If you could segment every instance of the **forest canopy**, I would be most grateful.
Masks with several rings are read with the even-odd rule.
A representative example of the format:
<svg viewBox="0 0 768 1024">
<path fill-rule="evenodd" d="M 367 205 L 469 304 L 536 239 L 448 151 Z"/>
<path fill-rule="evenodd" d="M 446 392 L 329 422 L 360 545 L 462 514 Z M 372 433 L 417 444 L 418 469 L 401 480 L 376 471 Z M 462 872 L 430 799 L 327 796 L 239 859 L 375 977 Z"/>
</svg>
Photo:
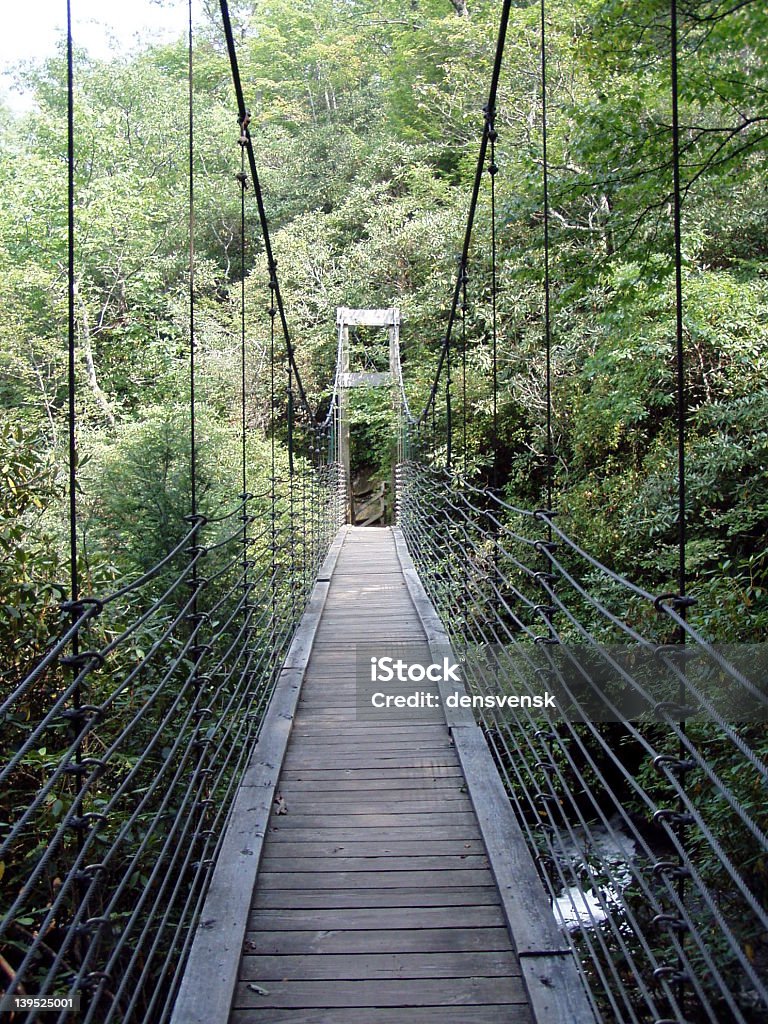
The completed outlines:
<svg viewBox="0 0 768 1024">
<path fill-rule="evenodd" d="M 232 6 L 252 133 L 296 356 L 312 404 L 326 401 L 335 363 L 335 306 L 400 306 L 406 383 L 415 407 L 426 399 L 443 335 L 468 204 L 499 13 L 488 0 L 290 0 L 259 4 L 243 0 Z M 674 573 L 676 521 L 670 115 L 667 8 L 658 2 L 560 0 L 547 8 L 554 451 L 559 522 L 596 558 L 647 586 L 663 589 Z M 76 357 L 80 492 L 79 553 L 89 586 L 144 568 L 178 539 L 189 489 L 182 423 L 187 398 L 188 272 L 186 40 L 102 62 L 75 51 Z M 768 14 L 761 3 L 688 0 L 680 9 L 680 78 L 687 423 L 689 561 L 698 600 L 693 622 L 714 640 L 744 640 L 764 636 L 768 620 L 768 391 L 768 321 L 766 160 L 768 155 Z M 0 604 L 5 672 L 16 674 L 45 640 L 66 571 L 66 66 L 61 54 L 19 73 L 36 100 L 30 114 L 0 118 L 0 544 Z M 496 117 L 499 362 L 498 461 L 507 498 L 531 508 L 541 504 L 544 484 L 543 216 L 538 4 L 513 5 Z M 217 5 L 209 3 L 194 38 L 196 326 L 204 488 L 213 508 L 237 492 L 238 325 L 240 307 L 239 128 Z M 475 480 L 489 480 L 493 437 L 489 368 L 490 206 L 483 191 L 470 254 L 461 464 Z M 254 454 L 268 438 L 268 273 L 252 205 L 246 245 L 247 419 Z M 371 396 L 354 403 L 355 459 L 384 480 L 392 472 L 388 428 Z M 141 544 L 125 532 L 140 516 Z M 285 443 L 285 411 L 277 417 L 278 442 Z"/>
</svg>

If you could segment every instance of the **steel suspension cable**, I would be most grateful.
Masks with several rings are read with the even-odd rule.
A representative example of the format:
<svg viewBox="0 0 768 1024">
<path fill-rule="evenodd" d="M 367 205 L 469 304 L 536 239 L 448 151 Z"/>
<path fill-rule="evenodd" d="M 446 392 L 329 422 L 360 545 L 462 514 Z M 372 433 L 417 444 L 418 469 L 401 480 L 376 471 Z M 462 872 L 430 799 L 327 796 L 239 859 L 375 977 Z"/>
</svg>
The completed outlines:
<svg viewBox="0 0 768 1024">
<path fill-rule="evenodd" d="M 188 273 L 189 305 L 189 406 L 190 428 L 190 490 L 191 514 L 194 519 L 197 515 L 197 458 L 196 415 L 195 316 L 195 234 L 194 127 L 193 41 L 192 0 L 188 0 L 188 48 L 187 59 L 188 93 L 188 247 L 189 265 Z"/>
<path fill-rule="evenodd" d="M 276 313 L 274 280 L 270 276 L 269 285 L 270 304 L 268 309 L 269 321 L 270 408 L 270 476 L 271 572 L 270 595 L 272 629 L 276 621 L 277 607 L 277 492 L 275 417 L 276 387 L 275 376 L 275 323 Z"/>
<path fill-rule="evenodd" d="M 451 349 L 450 341 L 447 346 L 446 359 L 446 381 L 445 390 L 446 412 L 446 466 L 450 471 L 452 462 L 452 437 L 453 433 L 452 416 L 451 391 L 452 383 Z"/>
<path fill-rule="evenodd" d="M 310 423 L 314 425 L 316 418 L 307 399 L 299 371 L 295 361 L 295 354 L 289 329 L 277 273 L 277 262 L 274 258 L 268 221 L 249 128 L 250 116 L 245 103 L 229 9 L 227 0 L 219 0 L 232 77 L 237 101 L 239 122 L 248 159 L 270 277 L 274 283 L 275 299 L 285 344 L 287 358 L 294 375 L 300 402 Z"/>
<path fill-rule="evenodd" d="M 483 177 L 486 170 L 486 159 L 489 140 L 489 124 L 486 116 L 479 150 L 461 254 L 452 297 L 452 301 L 447 324 L 433 381 L 428 398 L 420 414 L 416 417 L 411 417 L 411 423 L 426 422 L 431 408 L 435 402 L 455 323 L 459 313 L 463 276 L 468 266 L 470 247 Z M 504 0 L 500 20 L 488 97 L 485 106 L 486 111 L 495 110 L 512 0 Z"/>
<path fill-rule="evenodd" d="M 75 274 L 75 175 L 74 102 L 74 62 L 71 0 L 67 0 L 66 14 L 67 112 L 67 266 L 68 310 L 68 453 L 70 597 L 71 623 L 73 627 L 71 655 L 68 661 L 75 673 L 75 681 L 72 690 L 72 706 L 71 731 L 77 741 L 74 757 L 77 803 L 81 804 L 84 794 L 83 777 L 81 773 L 82 761 L 82 743 L 78 736 L 78 727 L 82 713 L 82 691 L 79 679 L 79 670 L 81 666 L 80 631 L 77 625 L 81 615 L 77 533 L 78 524 L 77 483 L 78 452 L 77 439 L 76 381 Z M 86 896 L 87 888 L 81 881 L 75 886 L 75 901 L 82 905 Z M 83 831 L 76 830 L 76 843 L 78 851 L 82 850 L 84 840 Z"/>
<path fill-rule="evenodd" d="M 495 125 L 495 108 L 489 107 L 486 111 L 487 133 L 490 145 L 490 160 L 487 170 L 490 178 L 491 226 L 491 284 L 492 346 L 492 438 L 493 456 L 492 485 L 494 490 L 498 490 L 499 480 L 498 399 L 498 322 L 497 235 L 496 178 L 498 171 L 496 160 L 496 143 L 498 135 Z"/>
<path fill-rule="evenodd" d="M 676 0 L 670 0 L 670 56 L 672 123 L 673 215 L 674 231 L 675 305 L 676 412 L 677 422 L 678 501 L 678 587 L 680 599 L 681 616 L 685 619 L 687 604 L 686 599 L 686 497 L 685 456 L 686 410 L 684 351 L 681 206 L 678 59 L 678 21 Z"/>
<path fill-rule="evenodd" d="M 243 521 L 242 538 L 243 585 L 246 595 L 248 591 L 248 557 L 249 539 L 248 535 L 249 515 L 248 503 L 249 499 L 247 479 L 247 418 L 246 395 L 247 382 L 246 367 L 246 290 L 245 286 L 246 274 L 246 230 L 245 197 L 247 182 L 244 151 L 241 146 L 241 164 L 237 179 L 240 185 L 240 322 L 241 420 L 241 494 L 243 505 L 242 517 Z"/>
<path fill-rule="evenodd" d="M 74 80 L 71 0 L 67 0 L 66 12 L 67 24 L 67 166 L 67 248 L 68 270 L 67 278 L 68 294 L 68 422 L 69 526 L 70 587 L 73 621 L 77 614 L 75 607 L 79 597 L 79 578 L 77 558 L 77 528 L 78 520 L 77 497 L 77 469 L 76 398 L 75 263 L 75 186 L 74 171 L 75 153 L 74 130 Z M 73 638 L 73 649 L 76 656 L 78 639 L 76 634 Z"/>
<path fill-rule="evenodd" d="M 672 118 L 673 221 L 675 289 L 675 344 L 678 498 L 678 597 L 676 601 L 681 617 L 685 621 L 690 600 L 686 594 L 687 581 L 686 564 L 686 495 L 685 462 L 686 412 L 684 347 L 680 156 L 678 57 L 678 21 L 677 0 L 670 0 L 670 78 Z M 684 908 L 687 889 L 684 854 L 688 837 L 686 822 L 685 793 L 686 772 L 683 768 L 680 772 L 676 831 L 679 851 L 678 899 Z M 678 743 L 678 761 L 683 766 L 686 762 L 685 736 L 686 724 L 684 719 L 680 726 L 681 733 Z M 686 975 L 681 957 L 678 988 L 678 1000 L 683 1001 Z M 683 646 L 686 642 L 686 630 L 678 627 L 676 641 Z M 681 678 L 678 694 L 679 705 L 685 706 L 684 682 Z M 685 943 L 685 932 L 681 936 L 681 944 Z"/>
<path fill-rule="evenodd" d="M 544 324 L 545 346 L 546 420 L 546 479 L 547 509 L 552 511 L 554 483 L 554 457 L 552 423 L 551 308 L 549 191 L 548 134 L 547 77 L 546 0 L 540 0 L 540 68 L 541 90 L 542 138 L 543 223 L 544 229 Z M 548 541 L 553 540 L 549 530 Z"/>
<path fill-rule="evenodd" d="M 467 271 L 466 267 L 462 270 L 461 317 L 461 323 L 462 327 L 461 340 L 462 366 L 462 441 L 463 471 L 466 477 L 468 464 L 467 453 L 467 322 Z"/>
</svg>

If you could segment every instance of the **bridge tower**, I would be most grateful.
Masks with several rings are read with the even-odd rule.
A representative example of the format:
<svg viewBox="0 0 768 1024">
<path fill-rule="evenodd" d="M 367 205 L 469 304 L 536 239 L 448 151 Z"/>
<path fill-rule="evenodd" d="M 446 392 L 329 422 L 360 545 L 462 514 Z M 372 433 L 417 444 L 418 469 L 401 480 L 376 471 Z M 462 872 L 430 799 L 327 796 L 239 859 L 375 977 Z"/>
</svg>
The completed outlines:
<svg viewBox="0 0 768 1024">
<path fill-rule="evenodd" d="M 354 523 L 354 505 L 352 487 L 350 457 L 349 389 L 364 387 L 391 387 L 399 380 L 399 351 L 400 311 L 398 307 L 368 309 L 337 307 L 337 316 L 339 374 L 338 379 L 338 408 L 337 457 L 344 469 L 346 492 L 347 522 Z M 388 333 L 389 355 L 389 370 L 381 372 L 363 372 L 350 370 L 350 351 L 349 328 L 357 325 L 385 328 Z"/>
</svg>

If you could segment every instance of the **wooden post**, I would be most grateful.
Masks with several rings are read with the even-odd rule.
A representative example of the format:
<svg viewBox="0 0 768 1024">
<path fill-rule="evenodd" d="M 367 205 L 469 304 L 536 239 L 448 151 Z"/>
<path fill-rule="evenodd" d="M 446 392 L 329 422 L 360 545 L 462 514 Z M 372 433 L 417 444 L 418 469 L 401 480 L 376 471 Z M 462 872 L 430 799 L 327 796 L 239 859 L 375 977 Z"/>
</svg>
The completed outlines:
<svg viewBox="0 0 768 1024">
<path fill-rule="evenodd" d="M 338 400 L 339 414 L 339 460 L 344 469 L 347 498 L 347 522 L 354 525 L 354 500 L 351 477 L 349 407 L 348 390 L 353 387 L 374 387 L 391 386 L 397 382 L 397 370 L 399 363 L 399 340 L 400 312 L 398 306 L 382 309 L 353 309 L 345 307 L 337 307 L 337 325 L 339 332 L 340 379 Z M 389 372 L 354 372 L 350 371 L 349 326 L 360 325 L 387 328 L 389 348 Z M 397 395 L 392 400 L 397 402 Z"/>
<path fill-rule="evenodd" d="M 351 477 L 350 440 L 349 407 L 348 387 L 342 385 L 339 394 L 340 424 L 340 455 L 345 477 L 346 497 L 346 522 L 350 524 L 354 523 L 353 495 Z M 349 327 L 345 321 L 341 326 L 341 354 L 342 360 L 341 371 L 343 380 L 345 374 L 349 374 Z"/>
</svg>

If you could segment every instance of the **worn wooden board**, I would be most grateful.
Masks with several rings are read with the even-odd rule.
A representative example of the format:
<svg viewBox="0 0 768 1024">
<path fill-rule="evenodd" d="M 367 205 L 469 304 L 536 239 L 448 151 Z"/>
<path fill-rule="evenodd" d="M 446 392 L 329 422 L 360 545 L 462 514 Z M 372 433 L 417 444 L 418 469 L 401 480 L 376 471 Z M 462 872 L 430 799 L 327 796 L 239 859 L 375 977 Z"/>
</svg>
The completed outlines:
<svg viewBox="0 0 768 1024">
<path fill-rule="evenodd" d="M 246 955 L 266 954 L 279 955 L 387 953 L 394 954 L 440 952 L 491 951 L 511 951 L 509 935 L 502 921 L 495 927 L 456 927 L 454 911 L 453 919 L 441 928 L 407 928 L 403 926 L 391 929 L 344 929 L 255 931 L 247 934 L 244 949 Z M 510 957 L 505 963 L 505 970 L 511 974 L 520 974 L 520 967 L 516 958 Z"/>
<path fill-rule="evenodd" d="M 406 755 L 411 756 L 415 748 L 420 753 L 440 753 L 454 749 L 452 741 L 436 737 L 426 738 L 420 743 L 409 738 L 391 737 L 385 734 L 378 738 L 374 737 L 358 740 L 345 735 L 335 744 L 328 742 L 321 742 L 316 739 L 302 741 L 300 748 L 292 756 L 293 761 L 300 757 L 326 757 L 333 760 L 350 755 L 358 758 L 366 746 L 375 744 L 376 757 Z"/>
<path fill-rule="evenodd" d="M 259 981 L 263 978 L 276 978 L 282 981 L 328 981 L 405 979 L 513 977 L 515 972 L 519 973 L 515 957 L 509 949 L 492 951 L 463 950 L 446 952 L 407 952 L 391 949 L 383 953 L 347 952 L 339 954 L 326 952 L 277 955 L 247 953 L 243 958 L 240 975 L 242 981 Z"/>
<path fill-rule="evenodd" d="M 349 726 L 345 733 L 346 738 L 376 741 L 384 734 L 391 738 L 406 738 L 413 741 L 421 741 L 435 737 L 449 737 L 448 729 L 444 722 L 414 725 L 401 725 L 360 722 Z M 311 739 L 326 742 L 332 742 L 338 739 L 337 733 L 329 726 L 305 718 L 304 724 L 293 729 L 293 736 L 298 740 Z"/>
<path fill-rule="evenodd" d="M 370 1007 L 394 1006 L 403 1008 L 409 1014 L 411 1007 L 442 1005 L 470 1006 L 492 1002 L 499 1006 L 526 1002 L 522 982 L 517 978 L 499 977 L 461 977 L 457 978 L 410 978 L 359 980 L 346 980 L 343 985 L 335 981 L 283 981 L 279 979 L 261 978 L 257 984 L 268 992 L 266 997 L 250 988 L 248 982 L 238 982 L 233 1004 L 234 1008 L 245 1007 Z M 360 1011 L 360 1022 L 367 1021 L 364 1011 Z"/>
<path fill-rule="evenodd" d="M 312 795 L 307 790 L 297 794 L 290 786 L 281 785 L 280 790 L 290 813 L 321 810 L 326 814 L 397 810 L 409 811 L 454 810 L 468 810 L 467 795 L 460 789 L 422 789 L 406 790 L 382 789 L 347 791 L 318 791 Z"/>
<path fill-rule="evenodd" d="M 306 829 L 314 829 L 321 833 L 328 829 L 349 828 L 349 829 L 386 828 L 391 829 L 419 825 L 430 827 L 465 825 L 471 828 L 477 826 L 477 820 L 472 810 L 467 811 L 443 812 L 373 813 L 346 814 L 338 813 L 330 816 L 319 813 L 289 813 L 279 818 L 279 829 L 286 830 L 297 828 Z"/>
<path fill-rule="evenodd" d="M 443 855 L 458 857 L 478 856 L 485 857 L 485 847 L 480 839 L 468 840 L 436 841 L 430 839 L 408 840 L 401 838 L 401 830 L 395 830 L 386 837 L 375 841 L 356 840 L 334 841 L 324 841 L 314 838 L 306 842 L 292 841 L 293 835 L 271 834 L 269 846 L 262 859 L 263 864 L 269 863 L 269 857 L 335 858 L 339 857 L 378 858 L 386 856 L 411 857 L 416 867 L 423 858 L 429 860 Z"/>
<path fill-rule="evenodd" d="M 428 886 L 433 889 L 444 887 L 453 888 L 485 886 L 489 883 L 488 871 L 459 868 L 438 871 L 408 870 L 381 870 L 346 872 L 341 871 L 276 872 L 265 870 L 260 873 L 260 885 L 266 889 L 276 890 L 281 889 L 324 890 L 401 888 L 406 883 L 411 887 Z"/>
<path fill-rule="evenodd" d="M 332 820 L 337 815 L 360 815 L 381 814 L 406 815 L 411 814 L 435 814 L 472 813 L 470 804 L 465 794 L 459 794 L 460 799 L 456 800 L 451 799 L 449 794 L 444 795 L 431 793 L 421 796 L 414 794 L 412 799 L 391 799 L 387 791 L 376 791 L 369 795 L 356 794 L 350 799 L 337 801 L 330 797 L 320 800 L 294 801 L 286 804 L 287 808 L 286 819 L 294 815 L 313 814 L 321 813 Z"/>
<path fill-rule="evenodd" d="M 379 777 L 359 780 L 347 777 L 331 779 L 307 779 L 287 777 L 288 773 L 284 772 L 281 779 L 280 788 L 283 793 L 290 793 L 300 798 L 306 794 L 333 794 L 338 796 L 342 794 L 369 793 L 380 791 L 400 794 L 404 793 L 411 794 L 426 792 L 453 793 L 466 793 L 463 776 L 439 777 L 430 775 L 413 777 L 404 779 L 398 778 Z"/>
<path fill-rule="evenodd" d="M 463 774 L 458 762 L 447 766 L 431 764 L 427 766 L 389 767 L 384 770 L 347 767 L 338 768 L 332 767 L 317 769 L 296 769 L 284 768 L 280 778 L 286 779 L 327 781 L 335 779 L 346 779 L 354 781 L 400 779 L 433 779 L 442 778 L 463 779 Z"/>
<path fill-rule="evenodd" d="M 314 842 L 324 843 L 331 842 L 352 842 L 359 841 L 386 844 L 396 839 L 401 842 L 419 843 L 423 841 L 442 840 L 452 840 L 465 841 L 481 839 L 476 820 L 464 825 L 431 826 L 422 820 L 417 824 L 406 826 L 399 826 L 396 831 L 388 827 L 374 827 L 352 828 L 332 826 L 325 828 L 320 832 L 314 828 L 293 827 L 285 830 L 278 824 L 269 824 L 268 833 L 273 840 L 289 841 L 293 843 Z"/>
<path fill-rule="evenodd" d="M 470 869 L 475 870 L 488 868 L 488 861 L 485 855 L 453 855 L 441 854 L 430 856 L 395 855 L 349 856 L 305 857 L 287 856 L 280 844 L 270 844 L 262 859 L 261 871 L 286 872 L 292 875 L 304 873 L 321 874 L 331 872 L 404 872 L 410 876 L 414 872 L 435 872 L 435 879 L 441 872 Z"/>
<path fill-rule="evenodd" d="M 363 930 L 370 934 L 372 943 L 378 935 L 384 942 L 389 931 L 393 931 L 406 937 L 423 930 L 461 932 L 465 930 L 478 931 L 494 931 L 501 927 L 508 938 L 503 913 L 498 904 L 462 905 L 461 912 L 461 927 L 457 928 L 457 912 L 454 906 L 386 906 L 331 909 L 300 908 L 260 909 L 251 912 L 248 924 L 249 940 L 257 939 L 256 933 L 273 935 L 277 932 L 299 931 L 313 935 L 322 933 L 332 942 L 334 936 L 352 936 L 354 931 Z"/>
<path fill-rule="evenodd" d="M 316 768 L 324 765 L 328 768 L 374 767 L 383 770 L 394 768 L 418 768 L 429 769 L 435 766 L 458 766 L 458 758 L 453 748 L 449 748 L 444 751 L 420 751 L 412 753 L 405 751 L 378 754 L 375 750 L 367 752 L 363 750 L 341 754 L 327 754 L 298 750 L 294 752 L 289 752 L 285 759 L 285 766 L 292 770 L 303 768 Z"/>
<path fill-rule="evenodd" d="M 395 888 L 367 888 L 355 887 L 348 889 L 270 890 L 265 887 L 257 886 L 252 904 L 252 910 L 285 908 L 308 909 L 323 909 L 402 907 L 411 909 L 422 907 L 441 907 L 445 908 L 490 905 L 500 905 L 499 893 L 494 883 L 481 886 L 421 887 L 402 886 Z"/>
<path fill-rule="evenodd" d="M 230 1019 L 231 1024 L 530 1024 L 531 1020 L 527 1007 L 520 1005 L 493 1005 L 436 1006 L 408 1007 L 406 1022 L 401 1008 L 365 1007 L 363 1018 L 361 1008 L 303 1009 L 292 1008 L 288 1010 L 253 1008 L 234 1010 Z"/>
</svg>

